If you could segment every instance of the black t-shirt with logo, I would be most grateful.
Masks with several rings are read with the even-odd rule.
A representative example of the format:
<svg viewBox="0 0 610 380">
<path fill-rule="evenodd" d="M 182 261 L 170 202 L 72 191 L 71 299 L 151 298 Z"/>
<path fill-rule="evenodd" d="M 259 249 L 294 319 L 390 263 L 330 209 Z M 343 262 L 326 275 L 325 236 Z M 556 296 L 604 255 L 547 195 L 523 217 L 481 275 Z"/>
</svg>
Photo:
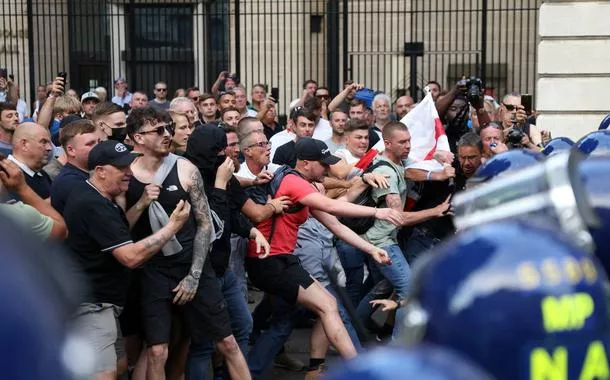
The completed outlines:
<svg viewBox="0 0 610 380">
<path fill-rule="evenodd" d="M 122 265 L 113 255 L 112 250 L 133 242 L 129 229 L 129 225 L 123 210 L 112 201 L 103 196 L 93 185 L 86 181 L 73 191 L 66 204 L 63 215 L 67 226 L 70 232 L 66 242 L 75 260 L 77 273 L 84 276 L 89 286 L 90 291 L 83 301 L 93 303 L 110 303 L 120 306 L 124 305 L 129 281 L 129 269 Z"/>
</svg>

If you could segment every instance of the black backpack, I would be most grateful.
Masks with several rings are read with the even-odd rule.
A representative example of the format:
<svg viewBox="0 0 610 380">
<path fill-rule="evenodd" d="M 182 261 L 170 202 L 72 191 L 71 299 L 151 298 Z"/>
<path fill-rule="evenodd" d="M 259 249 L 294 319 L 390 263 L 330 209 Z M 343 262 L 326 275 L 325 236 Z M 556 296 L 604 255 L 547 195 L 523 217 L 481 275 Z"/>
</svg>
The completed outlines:
<svg viewBox="0 0 610 380">
<path fill-rule="evenodd" d="M 373 225 L 376 219 L 372 217 L 340 217 L 339 221 L 356 233 L 360 235 L 366 233 Z M 383 201 L 383 198 L 378 199 L 378 203 L 373 200 L 372 193 L 373 188 L 369 186 L 361 193 L 358 196 L 352 203 L 363 206 L 376 207 Z M 371 165 L 365 170 L 363 174 L 372 172 L 375 169 L 381 166 L 386 166 L 390 167 L 395 171 L 399 178 L 402 176 L 395 168 L 395 167 L 385 160 L 378 160 L 377 162 Z"/>
<path fill-rule="evenodd" d="M 283 165 L 275 171 L 273 178 L 267 184 L 247 187 L 245 190 L 248 195 L 255 203 L 264 205 L 267 204 L 268 197 L 274 198 L 279 188 L 282 181 L 286 175 L 291 174 L 297 175 L 302 178 L 304 177 L 297 171 L 288 165 Z M 296 204 L 288 208 L 284 213 L 296 213 L 306 207 L 300 204 Z M 274 214 L 272 218 L 271 232 L 267 240 L 270 244 L 274 234 L 276 221 L 276 215 Z"/>
</svg>

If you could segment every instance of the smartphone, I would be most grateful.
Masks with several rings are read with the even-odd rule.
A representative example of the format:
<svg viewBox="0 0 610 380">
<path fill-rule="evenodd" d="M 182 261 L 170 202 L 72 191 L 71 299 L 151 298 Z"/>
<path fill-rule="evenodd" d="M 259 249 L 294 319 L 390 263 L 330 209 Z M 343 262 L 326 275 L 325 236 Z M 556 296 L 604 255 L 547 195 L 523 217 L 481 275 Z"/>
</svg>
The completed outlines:
<svg viewBox="0 0 610 380">
<path fill-rule="evenodd" d="M 7 76 L 7 69 L 5 68 L 1 68 L 0 71 L 0 76 L 1 78 L 5 78 L 6 80 Z"/>
<path fill-rule="evenodd" d="M 60 77 L 62 77 L 64 81 L 64 85 L 66 83 L 67 73 L 68 72 L 59 72 L 57 76 Z"/>
<path fill-rule="evenodd" d="M 524 108 L 524 110 L 529 116 L 532 112 L 533 104 L 533 96 L 530 94 L 523 94 L 521 97 L 521 103 Z"/>
<path fill-rule="evenodd" d="M 271 97 L 277 102 L 279 102 L 279 88 L 275 87 L 272 87 L 271 92 Z"/>
</svg>

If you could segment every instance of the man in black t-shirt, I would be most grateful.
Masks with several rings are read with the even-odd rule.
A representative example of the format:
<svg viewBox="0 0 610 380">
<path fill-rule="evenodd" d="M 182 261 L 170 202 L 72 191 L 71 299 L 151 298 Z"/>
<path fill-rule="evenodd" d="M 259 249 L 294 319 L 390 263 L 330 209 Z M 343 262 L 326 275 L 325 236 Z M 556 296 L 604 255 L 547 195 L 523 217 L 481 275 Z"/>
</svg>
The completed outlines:
<svg viewBox="0 0 610 380">
<path fill-rule="evenodd" d="M 149 235 L 159 212 L 169 213 L 177 202 L 190 200 L 193 209 L 186 223 L 176 235 L 176 247 L 166 246 L 142 267 L 140 275 L 142 296 L 143 329 L 148 348 L 147 378 L 161 378 L 165 373 L 172 318 L 172 304 L 183 306 L 192 345 L 210 341 L 211 346 L 214 342 L 225 358 L 232 378 L 249 379 L 249 371 L 244 357 L 232 333 L 228 309 L 214 272 L 214 258 L 207 260 L 211 247 L 212 237 L 216 235 L 202 177 L 197 167 L 187 160 L 170 154 L 171 136 L 163 112 L 150 107 L 132 110 L 127 120 L 127 132 L 137 151 L 143 153 L 142 157 L 131 166 L 133 173 L 126 196 L 128 208 L 135 205 L 135 224 L 133 230 L 134 237 Z M 139 204 L 142 194 L 150 191 L 153 195 L 153 202 L 143 206 Z M 207 125 L 198 130 L 211 129 L 224 134 L 218 127 Z M 230 225 L 225 225 L 223 229 L 228 236 Z"/>
<path fill-rule="evenodd" d="M 117 318 L 125 304 L 126 292 L 129 280 L 129 270 L 138 267 L 148 260 L 156 253 L 180 230 L 187 220 L 190 213 L 190 205 L 186 202 L 181 201 L 172 212 L 168 222 L 155 233 L 134 243 L 129 230 L 129 224 L 123 211 L 112 199 L 126 191 L 131 177 L 130 164 L 138 157 L 129 152 L 124 144 L 114 141 L 105 141 L 95 146 L 88 155 L 88 169 L 92 172 L 89 179 L 73 192 L 64 209 L 64 217 L 70 233 L 66 242 L 77 265 L 74 270 L 88 282 L 90 292 L 84 296 L 73 321 L 76 331 L 93 346 L 96 352 L 95 371 L 102 378 L 117 377 L 117 351 L 121 352 L 120 335 L 117 328 Z"/>
<path fill-rule="evenodd" d="M 298 107 L 292 111 L 290 123 L 292 124 L 292 130 L 296 135 L 296 139 L 281 146 L 277 149 L 273 158 L 273 163 L 280 165 L 288 165 L 294 168 L 296 164 L 296 142 L 299 138 L 306 137 L 312 137 L 315 126 L 315 116 L 310 110 L 309 112 L 306 108 Z"/>
</svg>

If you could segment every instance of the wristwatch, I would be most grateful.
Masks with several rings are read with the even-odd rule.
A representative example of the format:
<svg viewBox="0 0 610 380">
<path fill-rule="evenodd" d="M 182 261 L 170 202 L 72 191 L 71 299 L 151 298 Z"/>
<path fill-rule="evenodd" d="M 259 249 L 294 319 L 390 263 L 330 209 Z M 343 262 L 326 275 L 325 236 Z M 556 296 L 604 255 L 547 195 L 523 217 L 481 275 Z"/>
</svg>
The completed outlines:
<svg viewBox="0 0 610 380">
<path fill-rule="evenodd" d="M 199 280 L 201 275 L 201 270 L 191 270 L 189 273 L 194 279 Z"/>
</svg>

